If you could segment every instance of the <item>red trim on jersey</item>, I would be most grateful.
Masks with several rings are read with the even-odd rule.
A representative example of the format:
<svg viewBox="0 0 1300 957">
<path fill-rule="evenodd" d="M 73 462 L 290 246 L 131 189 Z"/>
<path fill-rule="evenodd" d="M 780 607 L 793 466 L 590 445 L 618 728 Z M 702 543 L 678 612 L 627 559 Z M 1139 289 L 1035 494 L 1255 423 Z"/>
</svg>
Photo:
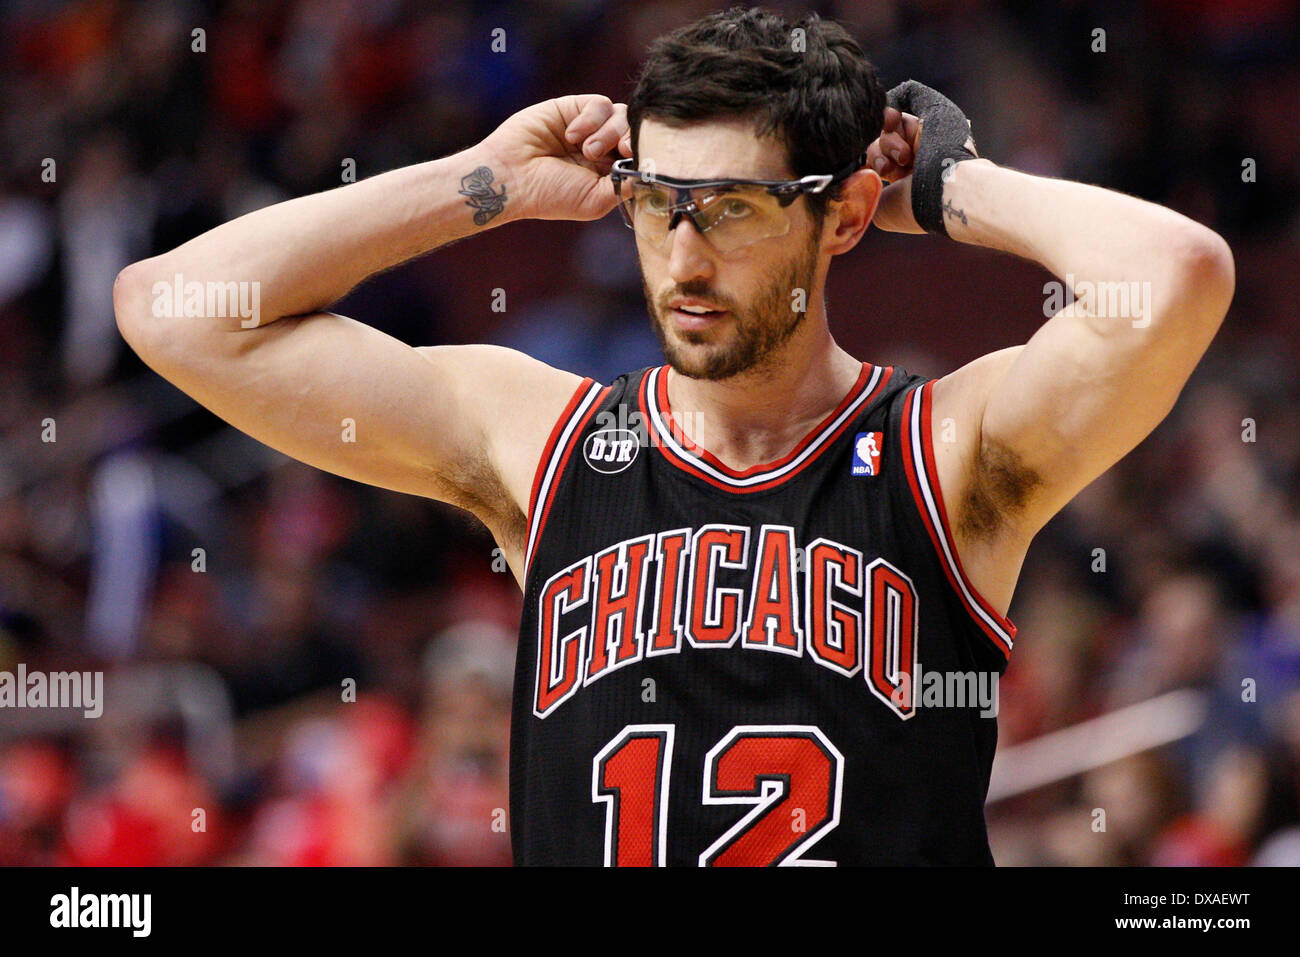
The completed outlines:
<svg viewBox="0 0 1300 957">
<path fill-rule="evenodd" d="M 796 459 L 812 444 L 818 440 L 844 411 L 857 400 L 871 379 L 874 366 L 863 361 L 859 377 L 839 404 L 788 453 L 778 460 L 758 464 L 744 470 L 735 470 L 722 463 L 716 456 L 687 438 L 673 418 L 668 398 L 667 385 L 668 365 L 661 367 L 656 389 L 656 404 L 672 436 L 691 448 L 702 460 L 728 478 L 743 479 L 781 469 Z M 803 462 L 790 472 L 767 481 L 750 485 L 738 485 L 723 481 L 703 471 L 698 463 L 681 455 L 661 436 L 656 443 L 669 462 L 720 489 L 745 493 L 768 490 L 790 479 L 804 470 L 831 446 L 859 416 L 850 416 Z M 659 431 L 650 412 L 648 398 L 650 373 L 643 377 L 639 393 L 641 412 L 650 428 Z M 861 407 L 866 408 L 886 386 L 893 374 L 893 367 L 882 367 L 878 383 Z"/>
<path fill-rule="evenodd" d="M 591 417 L 607 396 L 611 387 L 604 387 L 591 403 L 586 414 L 574 430 L 568 444 L 563 450 L 562 458 L 552 479 L 546 500 L 542 505 L 542 513 L 535 535 L 532 531 L 533 516 L 538 506 L 537 499 L 545 473 L 557 453 L 556 446 L 561 435 L 582 402 L 596 383 L 589 377 L 583 379 L 554 425 L 546 447 L 539 461 L 530 498 L 527 529 L 532 540 L 532 548 L 525 556 L 525 578 L 531 566 L 532 555 L 540 544 L 548 514 L 562 475 L 573 448 Z"/>
<path fill-rule="evenodd" d="M 736 470 L 728 466 L 706 449 L 695 444 L 694 450 L 699 457 L 728 476 L 736 478 L 746 478 L 758 473 L 774 470 L 781 467 L 796 458 L 853 400 L 869 379 L 871 366 L 864 362 L 858 378 L 840 403 L 787 454 L 780 459 L 767 463 L 760 463 L 743 470 Z M 677 427 L 671 410 L 667 388 L 668 366 L 664 366 L 657 384 L 657 403 L 664 419 L 675 435 L 685 435 L 684 431 Z"/>
<path fill-rule="evenodd" d="M 979 604 L 980 608 L 1002 628 L 1013 642 L 1018 628 L 1005 616 L 997 612 L 971 583 L 963 568 L 952 534 L 934 461 L 933 440 L 931 429 L 931 409 L 932 389 L 935 379 L 920 386 L 920 434 L 923 468 L 939 514 L 940 528 L 935 528 L 917 477 L 911 438 L 913 398 L 909 395 L 905 402 L 901 431 L 905 447 L 904 462 L 908 482 L 923 520 L 947 577 L 975 622 L 1005 657 L 1009 657 L 1011 646 L 1006 639 L 987 623 L 971 605 L 967 593 Z M 948 561 L 939 538 L 940 533 L 952 557 L 952 565 Z M 962 581 L 960 585 L 953 573 L 953 564 Z"/>
</svg>

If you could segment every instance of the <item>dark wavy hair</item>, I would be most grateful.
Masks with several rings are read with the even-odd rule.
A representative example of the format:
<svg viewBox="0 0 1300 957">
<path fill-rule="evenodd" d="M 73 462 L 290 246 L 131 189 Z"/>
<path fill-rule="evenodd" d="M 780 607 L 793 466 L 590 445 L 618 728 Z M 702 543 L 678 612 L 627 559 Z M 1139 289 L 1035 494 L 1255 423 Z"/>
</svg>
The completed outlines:
<svg viewBox="0 0 1300 957">
<path fill-rule="evenodd" d="M 885 96 L 872 65 L 855 39 L 839 24 L 811 13 L 792 23 L 768 9 L 736 7 L 706 16 L 652 42 L 627 109 L 634 157 L 638 156 L 639 127 L 645 117 L 676 126 L 723 117 L 753 116 L 756 137 L 774 136 L 784 143 L 788 165 L 796 177 L 835 172 L 845 167 L 881 134 Z M 807 196 L 816 223 L 821 224 L 831 200 L 839 198 L 841 183 L 828 191 Z"/>
</svg>

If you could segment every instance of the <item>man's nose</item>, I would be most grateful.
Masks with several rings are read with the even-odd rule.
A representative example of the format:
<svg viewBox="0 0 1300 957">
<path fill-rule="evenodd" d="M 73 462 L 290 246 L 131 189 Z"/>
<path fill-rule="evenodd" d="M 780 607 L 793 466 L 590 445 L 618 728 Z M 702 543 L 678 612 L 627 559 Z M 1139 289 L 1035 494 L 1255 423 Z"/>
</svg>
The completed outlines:
<svg viewBox="0 0 1300 957">
<path fill-rule="evenodd" d="M 669 275 L 675 282 L 683 283 L 692 278 L 711 275 L 713 271 L 712 248 L 708 241 L 699 231 L 692 220 L 679 211 L 670 222 L 669 235 L 670 248 L 669 263 Z"/>
</svg>

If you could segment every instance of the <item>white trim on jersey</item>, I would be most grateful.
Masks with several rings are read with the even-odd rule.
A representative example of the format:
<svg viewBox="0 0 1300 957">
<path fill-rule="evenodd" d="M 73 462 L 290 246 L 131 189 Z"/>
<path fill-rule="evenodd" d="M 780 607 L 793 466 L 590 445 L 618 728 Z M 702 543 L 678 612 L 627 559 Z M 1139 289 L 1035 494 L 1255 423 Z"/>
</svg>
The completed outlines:
<svg viewBox="0 0 1300 957">
<path fill-rule="evenodd" d="M 605 387 L 598 382 L 593 382 L 585 395 L 570 417 L 554 446 L 541 483 L 538 488 L 533 514 L 530 518 L 529 533 L 526 547 L 524 576 L 526 581 L 530 569 L 542 517 L 545 513 L 552 486 L 557 477 L 559 465 L 572 440 L 574 431 L 585 419 L 593 403 Z"/>
<path fill-rule="evenodd" d="M 1006 645 L 1007 652 L 1012 651 L 1013 638 L 1002 625 L 987 612 L 967 581 L 955 558 L 955 546 L 950 542 L 948 530 L 940 515 L 925 464 L 922 425 L 922 409 L 924 385 L 914 388 L 906 400 L 909 404 L 908 414 L 910 425 L 909 442 L 918 485 L 921 492 L 929 519 L 937 533 L 936 537 L 941 547 L 942 555 L 969 609 L 994 631 Z"/>
<path fill-rule="evenodd" d="M 778 479 L 797 470 L 812 457 L 843 424 L 856 415 L 863 405 L 875 392 L 886 367 L 874 366 L 867 382 L 858 395 L 798 456 L 780 467 L 739 478 L 718 470 L 700 457 L 684 448 L 677 440 L 665 423 L 657 403 L 658 382 L 664 367 L 657 367 L 649 373 L 646 388 L 647 406 L 654 426 L 663 441 L 682 459 L 720 482 L 742 488 Z"/>
</svg>

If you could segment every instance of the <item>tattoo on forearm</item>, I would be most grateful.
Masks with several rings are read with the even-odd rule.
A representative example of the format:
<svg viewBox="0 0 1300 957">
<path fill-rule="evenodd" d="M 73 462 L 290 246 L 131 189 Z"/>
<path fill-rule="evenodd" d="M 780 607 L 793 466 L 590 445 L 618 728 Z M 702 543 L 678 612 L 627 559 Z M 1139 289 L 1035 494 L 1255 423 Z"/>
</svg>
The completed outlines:
<svg viewBox="0 0 1300 957">
<path fill-rule="evenodd" d="M 503 210 L 507 200 L 505 184 L 501 184 L 497 193 L 491 187 L 495 177 L 487 166 L 481 166 L 461 179 L 460 194 L 469 197 L 466 204 L 474 209 L 474 223 L 479 226 L 485 225 Z"/>
<path fill-rule="evenodd" d="M 959 220 L 963 225 L 967 225 L 967 218 L 964 210 L 955 208 L 951 200 L 947 200 L 943 206 L 943 210 L 948 217 L 955 220 Z"/>
</svg>

